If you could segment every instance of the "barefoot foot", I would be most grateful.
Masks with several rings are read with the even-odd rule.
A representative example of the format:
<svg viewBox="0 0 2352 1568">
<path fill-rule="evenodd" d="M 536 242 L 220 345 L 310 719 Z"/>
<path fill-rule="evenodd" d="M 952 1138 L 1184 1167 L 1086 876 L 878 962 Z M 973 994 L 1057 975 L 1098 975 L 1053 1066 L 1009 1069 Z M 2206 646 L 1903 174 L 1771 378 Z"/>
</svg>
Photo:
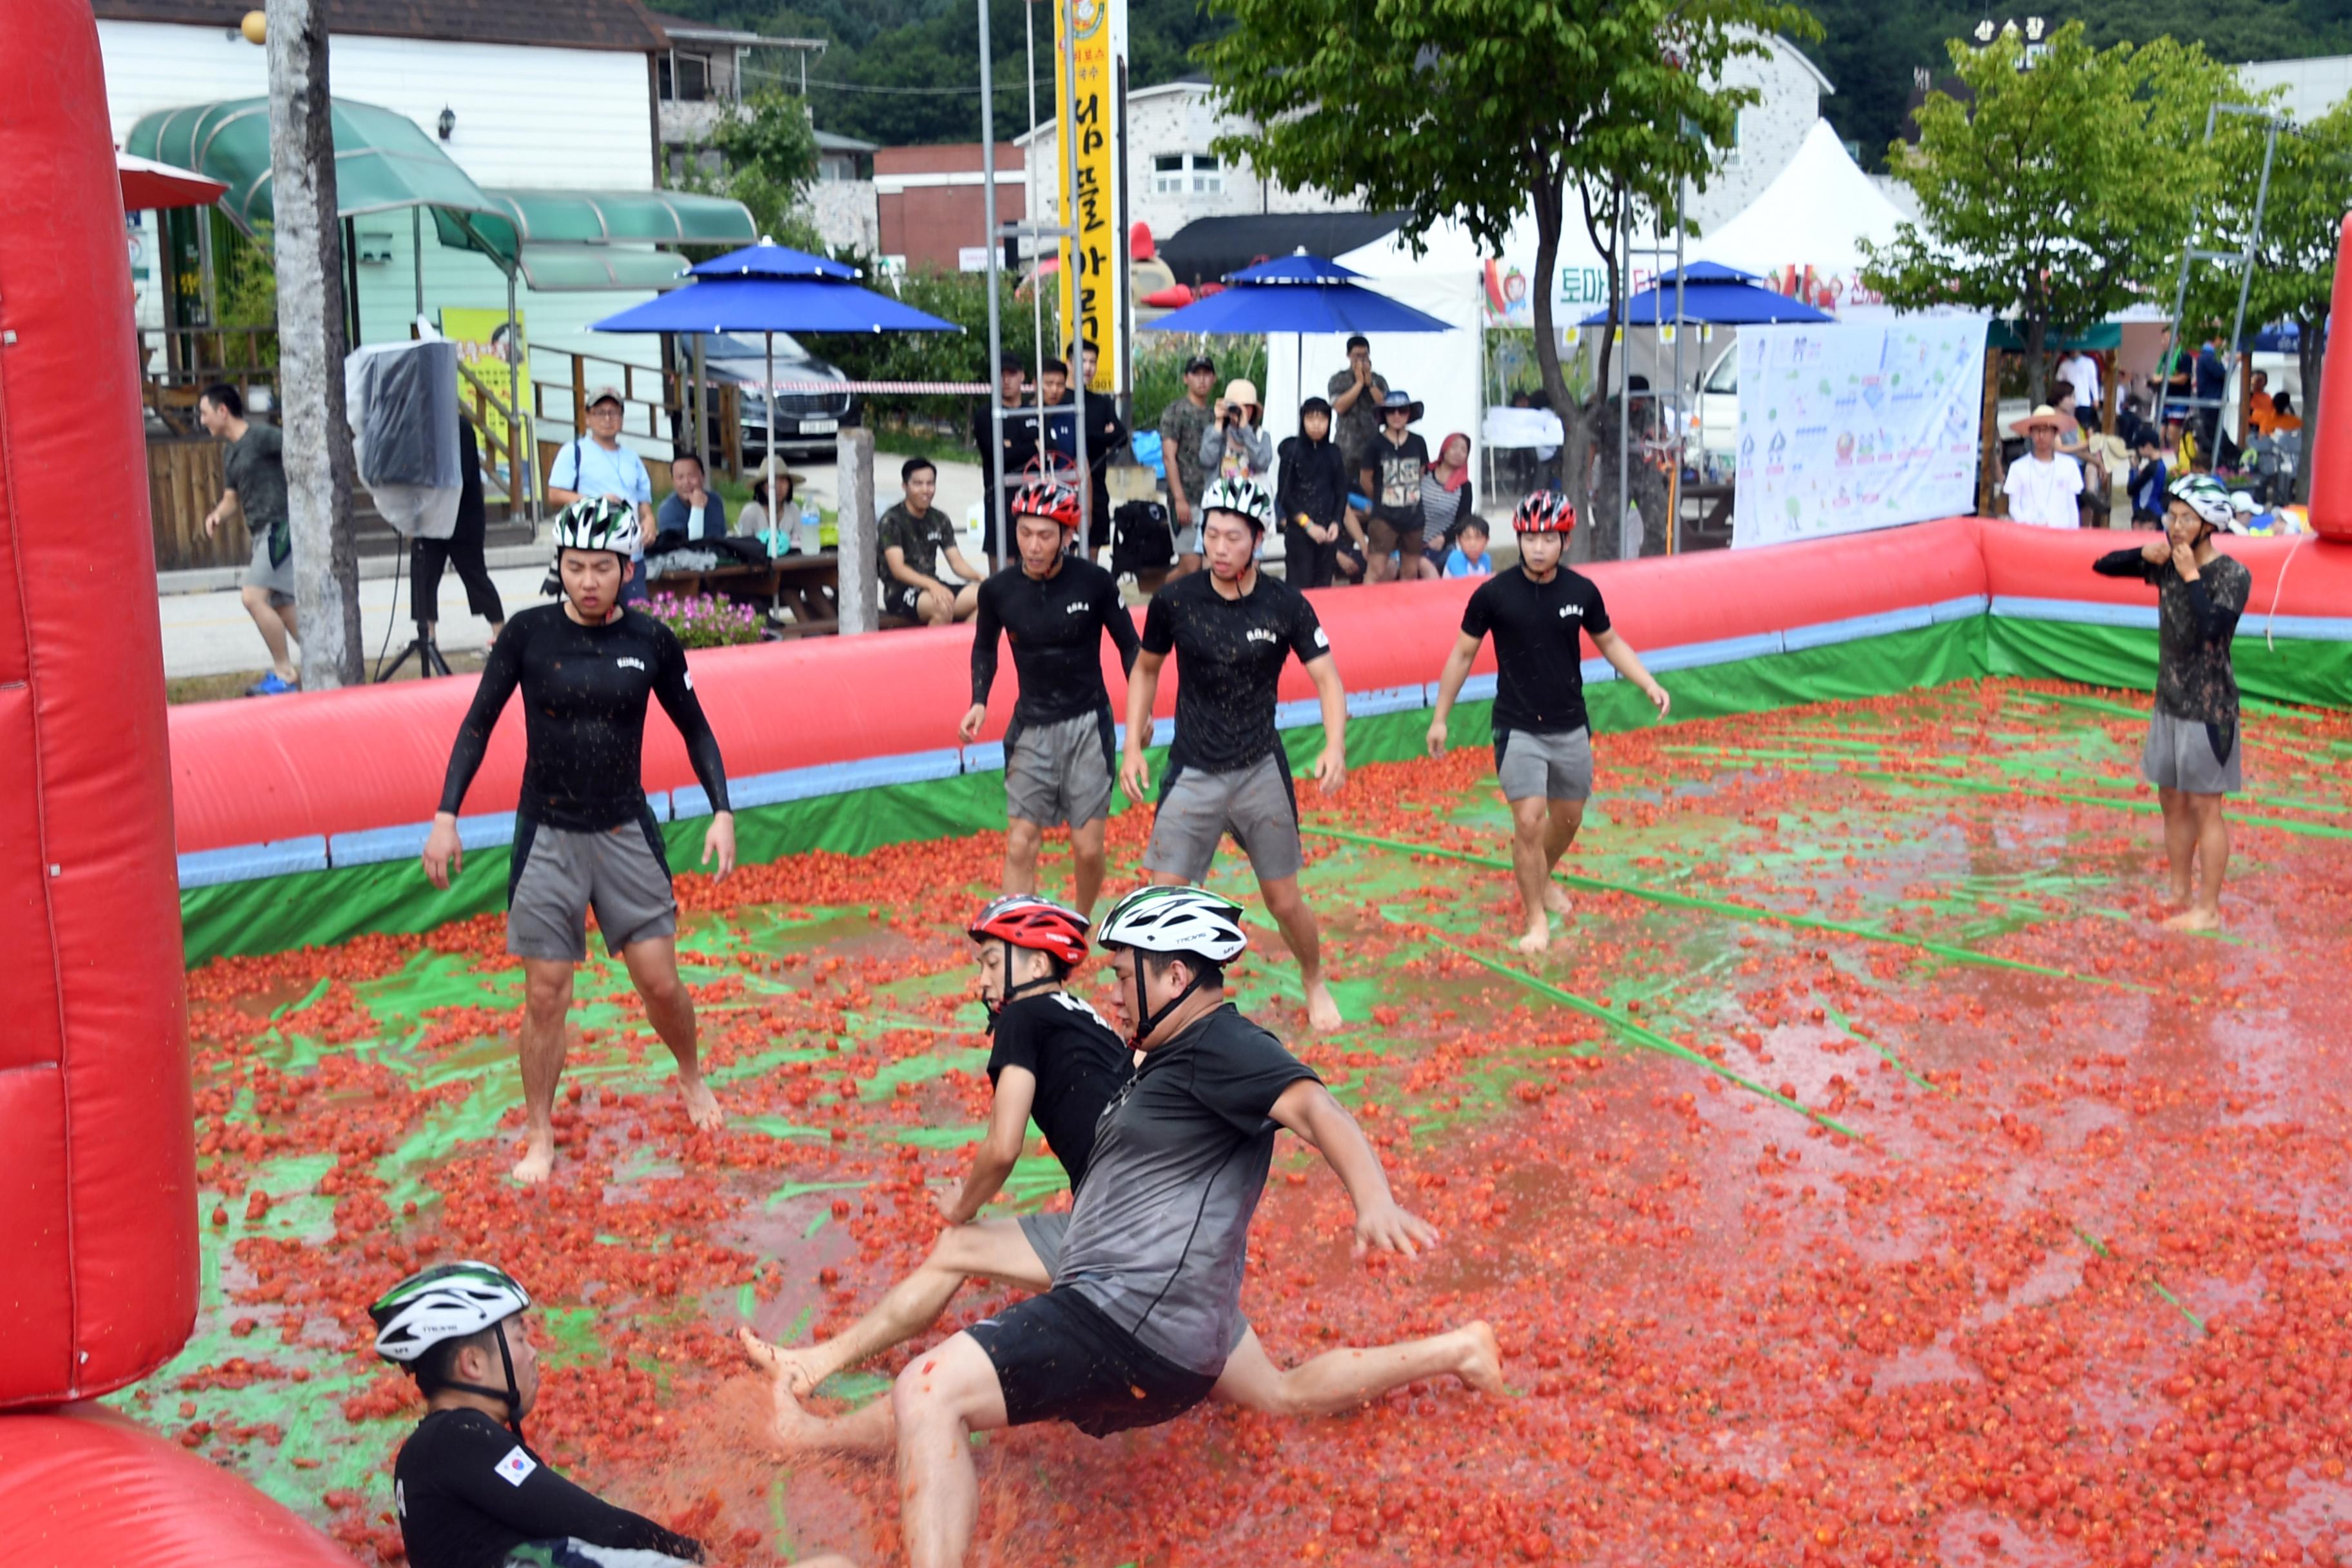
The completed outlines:
<svg viewBox="0 0 2352 1568">
<path fill-rule="evenodd" d="M 779 1347 L 759 1338 L 747 1327 L 739 1327 L 737 1338 L 747 1360 L 756 1368 L 801 1396 L 809 1396 L 832 1370 L 814 1362 L 808 1352 Z"/>
<path fill-rule="evenodd" d="M 1548 952 L 1550 940 L 1549 916 L 1540 916 L 1516 942 L 1517 950 L 1523 953 L 1533 954 Z"/>
<path fill-rule="evenodd" d="M 724 1124 L 724 1116 L 713 1092 L 703 1079 L 698 1076 L 689 1079 L 680 1078 L 679 1088 L 690 1122 L 698 1131 L 715 1131 Z"/>
<path fill-rule="evenodd" d="M 2186 931 L 2215 931 L 2221 929 L 2221 921 L 2217 909 L 2209 909 L 2193 905 L 2189 909 L 2161 922 L 2163 929 Z"/>
<path fill-rule="evenodd" d="M 1565 917 L 1572 912 L 1573 905 L 1566 889 L 1556 883 L 1547 881 L 1542 900 L 1544 907 L 1549 913 Z"/>
<path fill-rule="evenodd" d="M 801 1405 L 784 1379 L 777 1378 L 772 1385 L 772 1415 L 767 1435 L 785 1453 L 799 1452 L 819 1445 L 817 1436 L 825 1424 L 824 1419 L 813 1414 Z"/>
<path fill-rule="evenodd" d="M 543 1131 L 534 1131 L 529 1135 L 525 1155 L 512 1167 L 511 1175 L 515 1181 L 525 1185 L 534 1185 L 545 1182 L 551 1174 L 554 1157 L 553 1132 L 550 1130 Z"/>
<path fill-rule="evenodd" d="M 1330 1032 L 1341 1027 L 1344 1021 L 1339 1007 L 1325 983 L 1318 977 L 1305 984 L 1304 989 L 1310 1026 L 1318 1032 Z"/>
<path fill-rule="evenodd" d="M 1500 1396 L 1507 1392 L 1503 1380 L 1498 1341 L 1490 1326 L 1485 1321 L 1476 1321 L 1465 1326 L 1460 1332 L 1468 1344 L 1465 1358 L 1456 1373 L 1466 1385 L 1478 1392 L 1492 1396 Z"/>
</svg>

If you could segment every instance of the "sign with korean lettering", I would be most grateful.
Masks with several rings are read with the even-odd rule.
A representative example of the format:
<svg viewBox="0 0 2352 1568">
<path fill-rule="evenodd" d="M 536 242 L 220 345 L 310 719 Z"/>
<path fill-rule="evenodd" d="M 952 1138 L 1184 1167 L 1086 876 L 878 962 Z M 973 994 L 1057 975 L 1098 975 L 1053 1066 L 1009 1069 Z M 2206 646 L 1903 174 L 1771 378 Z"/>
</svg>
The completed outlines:
<svg viewBox="0 0 2352 1568">
<path fill-rule="evenodd" d="M 1119 98 L 1126 42 L 1126 0 L 1056 0 L 1056 110 L 1075 101 L 1075 113 L 1058 113 L 1059 222 L 1075 229 L 1081 261 L 1073 273 L 1071 240 L 1060 241 L 1062 342 L 1095 342 L 1099 353 L 1093 390 L 1118 394 L 1127 359 L 1121 341 L 1128 268 L 1121 228 L 1124 129 Z M 1066 58 L 1059 46 L 1066 34 L 1074 45 Z M 1076 168 L 1075 212 L 1068 171 Z"/>
</svg>

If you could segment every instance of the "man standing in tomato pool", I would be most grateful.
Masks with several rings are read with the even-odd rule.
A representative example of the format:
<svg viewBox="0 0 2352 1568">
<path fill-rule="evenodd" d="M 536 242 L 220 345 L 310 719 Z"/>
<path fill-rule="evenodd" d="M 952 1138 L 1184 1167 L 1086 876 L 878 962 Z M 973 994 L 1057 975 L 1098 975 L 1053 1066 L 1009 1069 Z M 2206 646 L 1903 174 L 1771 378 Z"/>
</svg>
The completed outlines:
<svg viewBox="0 0 2352 1568">
<path fill-rule="evenodd" d="M 917 1356 L 898 1377 L 892 1394 L 906 1557 L 917 1568 L 953 1568 L 965 1561 L 980 1502 L 971 1434 L 1060 1419 L 1094 1436 L 1169 1422 L 1211 1396 L 1248 1330 L 1239 1304 L 1250 1224 L 1264 1191 L 1277 1131 L 1286 1127 L 1312 1144 L 1342 1182 L 1355 1210 L 1354 1249 L 1414 1254 L 1438 1241 L 1433 1228 L 1396 1204 L 1378 1157 L 1351 1117 L 1308 1068 L 1225 999 L 1222 970 L 1245 945 L 1236 905 L 1197 888 L 1153 887 L 1133 892 L 1107 913 L 1097 942 L 1113 952 L 1141 1063 L 1097 1121 L 1087 1173 L 1063 1236 L 1051 1289 L 979 1322 Z"/>
<path fill-rule="evenodd" d="M 1469 597 L 1455 646 L 1444 668 L 1427 742 L 1432 757 L 1444 754 L 1449 715 L 1486 636 L 1495 637 L 1498 674 L 1492 721 L 1497 773 L 1513 817 L 1512 859 L 1524 917 L 1519 951 L 1538 953 L 1549 946 L 1549 915 L 1569 913 L 1569 900 L 1550 876 L 1578 833 L 1593 781 L 1593 761 L 1582 684 L 1580 629 L 1622 677 L 1636 685 L 1665 718 L 1671 699 L 1612 628 L 1597 584 L 1560 563 L 1576 519 L 1570 503 L 1553 491 L 1537 491 L 1523 499 L 1514 513 L 1521 560 L 1516 569 L 1492 576 Z"/>
<path fill-rule="evenodd" d="M 566 1053 L 566 1023 L 576 967 L 586 960 L 585 918 L 593 907 L 609 952 L 622 956 L 653 1026 L 673 1053 L 688 1116 L 698 1130 L 719 1127 L 722 1112 L 699 1071 L 694 1005 L 677 973 L 676 904 L 663 837 L 642 789 L 640 760 L 647 698 L 657 697 L 677 729 L 714 814 L 706 831 L 702 861 L 726 877 L 735 861 L 734 828 L 719 749 L 695 696 L 683 647 L 667 625 L 620 602 L 640 532 L 632 509 L 593 497 L 567 506 L 553 525 L 562 600 L 518 613 L 492 648 L 455 744 L 423 859 L 428 879 L 444 889 L 463 862 L 457 816 L 503 708 L 519 685 L 524 695 L 527 752 L 509 877 L 508 952 L 524 963 L 527 1005 L 520 1039 L 529 1145 L 512 1174 L 525 1184 L 546 1180 L 554 1161 L 552 1110 Z"/>
<path fill-rule="evenodd" d="M 2139 547 L 2113 551 L 2093 563 L 2101 575 L 2137 577 L 2156 588 L 2158 601 L 2159 663 L 2154 705 L 2141 766 L 2159 795 L 2173 901 L 2183 909 L 2162 923 L 2169 930 L 2206 931 L 2221 925 L 2219 900 L 2230 851 L 2230 834 L 2222 810 L 2224 796 L 2242 788 L 2241 703 L 2230 654 L 2235 629 L 2251 595 L 2252 574 L 2245 565 L 2218 552 L 2215 535 L 2238 527 L 2228 492 L 2210 476 L 2190 473 L 2171 485 L 2164 531 Z"/>
<path fill-rule="evenodd" d="M 1231 832 L 1246 853 L 1268 908 L 1297 962 L 1310 1024 L 1318 1031 L 1336 1030 L 1343 1021 L 1323 976 L 1318 922 L 1297 883 L 1304 859 L 1293 778 L 1276 723 L 1278 680 L 1286 660 L 1296 656 L 1316 685 L 1326 735 L 1315 774 L 1324 795 L 1337 795 L 1346 782 L 1346 693 L 1317 613 L 1299 591 L 1259 570 L 1255 555 L 1275 514 L 1271 495 L 1252 479 L 1219 479 L 1199 498 L 1208 571 L 1171 580 L 1151 598 L 1128 693 L 1127 734 L 1119 777 L 1131 800 L 1143 800 L 1150 783 L 1146 753 L 1160 668 L 1172 651 L 1181 657 L 1175 731 L 1144 866 L 1162 887 L 1204 881 L 1223 837 Z"/>
<path fill-rule="evenodd" d="M 1139 647 L 1133 622 L 1110 574 L 1071 547 L 1081 517 L 1077 492 L 1049 479 L 1026 485 L 1007 504 L 1016 559 L 980 585 L 971 669 L 972 702 L 958 727 L 965 745 L 976 742 L 985 721 L 987 699 L 997 671 L 999 635 L 1011 640 L 1020 691 L 1004 744 L 1008 819 L 1003 892 L 1025 895 L 1036 891 L 1037 858 L 1046 828 L 1066 822 L 1071 833 L 1075 907 L 1090 917 L 1104 875 L 1106 830 L 1113 782 L 1114 724 L 1100 661 L 1102 639 L 1108 634 L 1126 668 L 1132 668 Z"/>
</svg>

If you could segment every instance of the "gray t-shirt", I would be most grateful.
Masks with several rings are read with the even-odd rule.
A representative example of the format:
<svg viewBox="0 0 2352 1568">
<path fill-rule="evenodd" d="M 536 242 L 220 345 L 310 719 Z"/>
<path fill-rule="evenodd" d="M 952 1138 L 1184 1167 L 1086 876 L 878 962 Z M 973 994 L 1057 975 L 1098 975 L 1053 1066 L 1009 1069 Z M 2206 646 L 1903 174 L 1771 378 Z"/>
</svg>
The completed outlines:
<svg viewBox="0 0 2352 1568">
<path fill-rule="evenodd" d="M 1088 1171 L 1068 1227 L 1055 1288 L 1073 1288 L 1156 1354 L 1202 1375 L 1217 1376 L 1245 1330 L 1239 1302 L 1248 1226 L 1263 1192 L 1277 1126 L 1267 1114 L 1290 1084 L 1317 1077 L 1274 1037 L 1227 1004 L 1148 1057 L 1098 1120 Z"/>
<path fill-rule="evenodd" d="M 284 472 L 282 432 L 275 426 L 250 420 L 243 436 L 228 445 L 223 458 L 226 487 L 235 491 L 250 532 L 257 535 L 286 521 L 288 514 L 287 483 Z"/>
</svg>

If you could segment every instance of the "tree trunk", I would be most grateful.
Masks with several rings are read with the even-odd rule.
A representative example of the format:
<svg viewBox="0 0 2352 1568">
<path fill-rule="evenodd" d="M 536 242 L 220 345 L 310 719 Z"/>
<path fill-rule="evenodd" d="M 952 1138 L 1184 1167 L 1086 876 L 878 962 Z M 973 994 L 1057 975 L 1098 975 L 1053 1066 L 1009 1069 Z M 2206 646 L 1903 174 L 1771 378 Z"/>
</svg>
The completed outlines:
<svg viewBox="0 0 2352 1568">
<path fill-rule="evenodd" d="M 364 678 L 350 500 L 356 475 L 347 419 L 342 367 L 347 347 L 342 238 L 338 212 L 328 80 L 328 37 L 322 0 L 267 0 L 267 49 L 270 98 L 271 186 L 279 336 L 279 405 L 305 689 L 357 684 Z"/>
<path fill-rule="evenodd" d="M 2028 320 L 2025 355 L 2028 383 L 2027 396 L 2029 410 L 2040 407 L 2046 400 L 2045 393 L 2047 371 L 2046 357 L 2049 331 L 2047 319 L 2037 316 Z"/>
<path fill-rule="evenodd" d="M 1531 198 L 1538 237 L 1535 263 L 1533 313 L 1535 347 L 1546 400 L 1562 422 L 1563 438 L 1559 457 L 1561 489 L 1577 511 L 1580 535 L 1589 535 L 1591 521 L 1589 473 L 1591 442 L 1586 411 L 1570 397 L 1561 367 L 1554 312 L 1554 280 L 1565 221 L 1565 179 L 1557 176 L 1536 180 Z"/>
<path fill-rule="evenodd" d="M 2303 393 L 2297 412 L 2303 422 L 2297 468 L 2292 487 L 2295 502 L 2308 505 L 2315 438 L 2319 427 L 2321 383 L 2324 373 L 2326 314 L 2299 322 L 2298 359 Z"/>
</svg>

